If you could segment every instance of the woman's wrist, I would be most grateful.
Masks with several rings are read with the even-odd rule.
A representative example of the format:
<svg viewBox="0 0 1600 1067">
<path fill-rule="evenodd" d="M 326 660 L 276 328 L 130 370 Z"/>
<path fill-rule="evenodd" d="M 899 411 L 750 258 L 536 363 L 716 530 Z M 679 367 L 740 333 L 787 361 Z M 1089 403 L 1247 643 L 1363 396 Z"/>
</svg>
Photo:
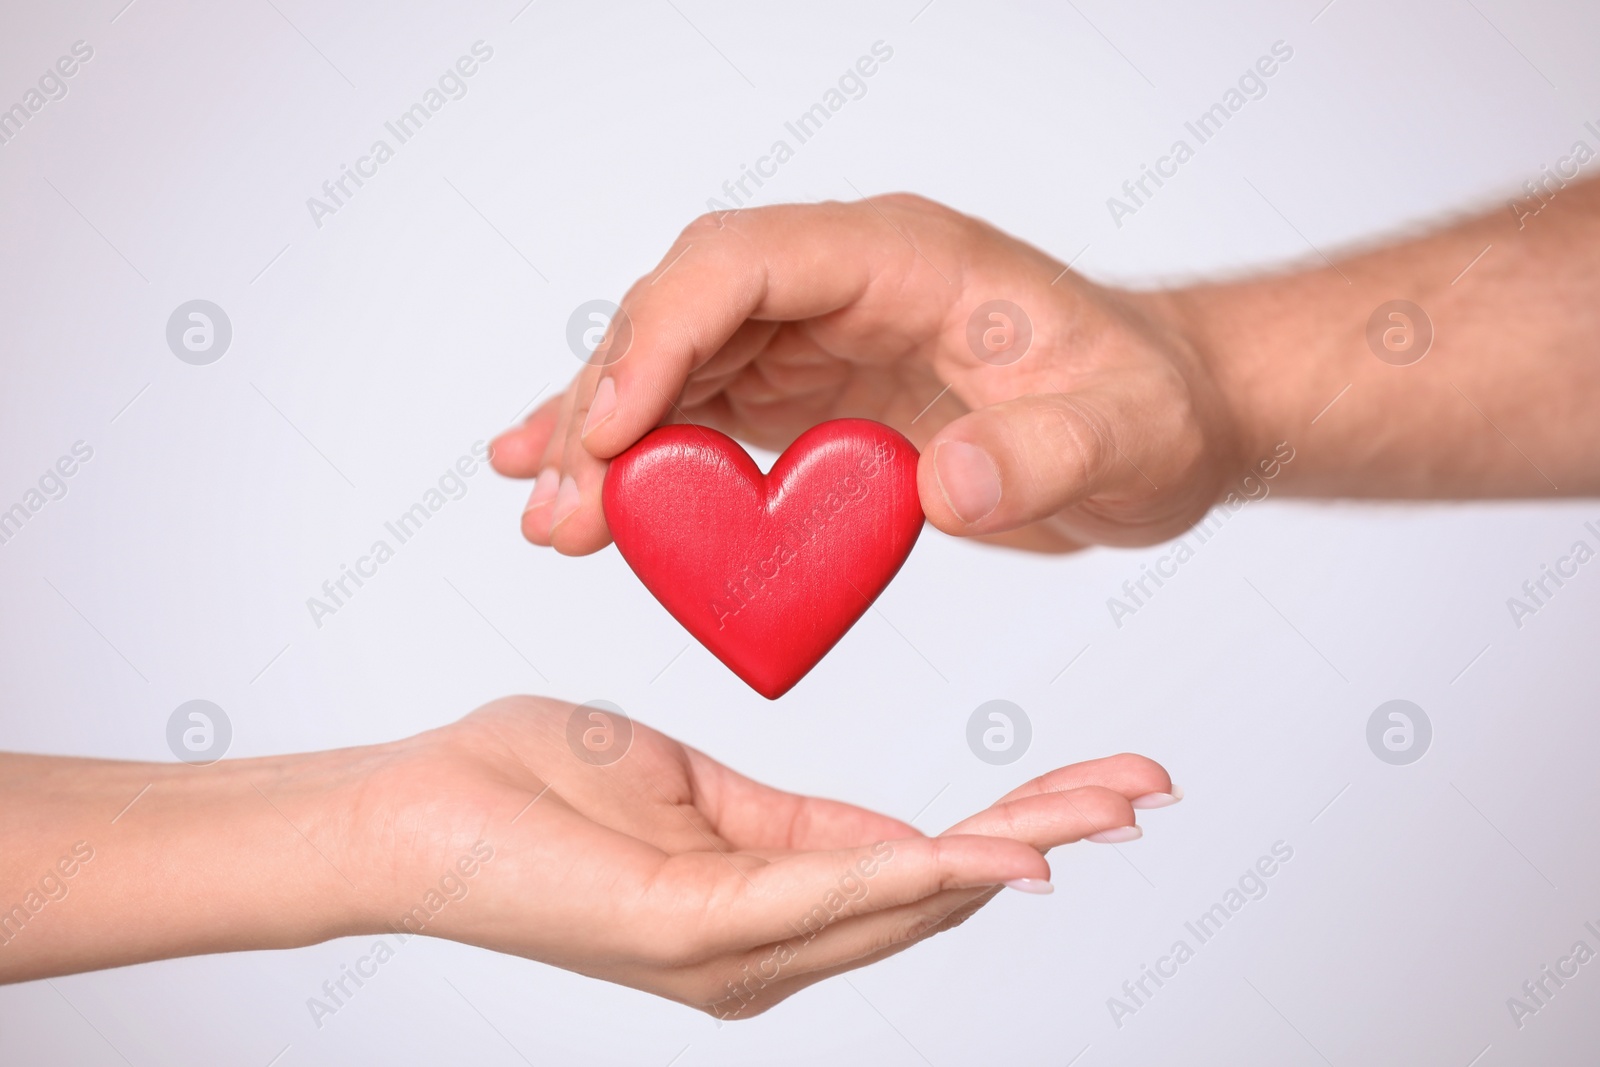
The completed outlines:
<svg viewBox="0 0 1600 1067">
<path fill-rule="evenodd" d="M 363 772 L 376 757 L 373 750 L 352 750 L 227 762 L 206 766 L 8 756 L 0 841 L 4 851 L 0 933 L 0 979 L 16 980 L 198 953 L 297 946 L 376 928 L 384 902 L 373 872 L 355 868 L 348 823 Z"/>
</svg>

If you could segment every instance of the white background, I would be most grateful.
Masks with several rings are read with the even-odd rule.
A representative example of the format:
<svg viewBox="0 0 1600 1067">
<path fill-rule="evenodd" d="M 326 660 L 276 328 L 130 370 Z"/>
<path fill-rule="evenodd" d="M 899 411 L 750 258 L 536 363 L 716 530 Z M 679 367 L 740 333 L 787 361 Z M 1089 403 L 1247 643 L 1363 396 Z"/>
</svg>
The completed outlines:
<svg viewBox="0 0 1600 1067">
<path fill-rule="evenodd" d="M 1594 645 L 1600 565 L 1588 567 L 1519 631 L 1504 602 L 1600 518 L 1599 503 L 1397 507 L 1260 503 L 1237 515 L 1137 616 L 1114 628 L 1104 601 L 1163 549 L 1030 559 L 927 534 L 880 604 L 794 692 L 769 705 L 688 640 L 610 551 L 576 561 L 526 546 L 516 528 L 526 489 L 483 472 L 319 631 L 304 603 L 465 453 L 575 371 L 565 321 L 581 301 L 619 295 L 716 194 L 880 39 L 894 57 L 760 193 L 760 203 L 913 190 L 989 219 L 1099 278 L 1147 285 L 1300 260 L 1504 202 L 1600 119 L 1600 17 L 1590 5 L 1479 0 L 1183 4 L 810 3 L 786 11 L 694 0 L 601 6 L 566 2 L 372 3 L 5 0 L 0 26 L 0 105 L 10 106 L 78 39 L 96 54 L 0 154 L 0 509 L 81 438 L 95 456 L 0 552 L 0 748 L 166 760 L 165 721 L 179 702 L 205 697 L 227 710 L 241 757 L 402 737 L 517 690 L 605 700 L 767 782 L 875 806 L 935 831 L 1052 765 L 1128 749 L 1162 759 L 1189 794 L 1178 808 L 1144 814 L 1144 841 L 1058 851 L 1052 898 L 1006 894 L 957 932 L 733 1027 L 646 995 L 451 943 L 415 941 L 319 1030 L 305 1005 L 367 942 L 161 963 L 0 989 L 0 1060 L 8 1064 L 507 1064 L 988 1063 L 1575 1064 L 1600 1036 L 1600 964 L 1590 965 L 1519 1031 L 1505 1002 L 1600 920 Z M 1294 58 L 1147 206 L 1116 228 L 1104 202 L 1280 39 Z M 480 38 L 494 59 L 320 231 L 305 204 Z M 1294 859 L 1136 1015 L 1115 1026 L 1106 1003 L 1280 839 Z M 1009 768 L 983 765 L 965 747 L 967 715 L 992 698 L 1016 700 L 1033 719 L 1033 748 Z M 165 346 L 167 316 L 192 298 L 215 300 L 233 321 L 233 347 L 211 367 L 184 365 Z M 1392 768 L 1367 750 L 1367 716 L 1394 697 L 1422 705 L 1436 734 L 1420 763 Z"/>
</svg>

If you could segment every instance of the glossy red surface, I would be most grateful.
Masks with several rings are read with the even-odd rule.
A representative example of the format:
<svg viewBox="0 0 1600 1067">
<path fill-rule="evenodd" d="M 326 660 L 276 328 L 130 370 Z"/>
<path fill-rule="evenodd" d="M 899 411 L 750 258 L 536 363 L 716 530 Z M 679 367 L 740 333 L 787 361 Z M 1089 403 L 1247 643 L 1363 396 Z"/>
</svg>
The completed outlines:
<svg viewBox="0 0 1600 1067">
<path fill-rule="evenodd" d="M 778 698 L 810 671 L 857 621 L 900 569 L 921 531 L 924 519 L 916 489 L 917 452 L 906 437 L 871 420 L 845 419 L 822 423 L 798 437 L 765 476 L 739 444 L 717 431 L 690 425 L 658 428 L 610 464 L 603 490 L 603 504 L 610 531 L 624 559 L 674 618 L 753 689 L 770 699 Z"/>
</svg>

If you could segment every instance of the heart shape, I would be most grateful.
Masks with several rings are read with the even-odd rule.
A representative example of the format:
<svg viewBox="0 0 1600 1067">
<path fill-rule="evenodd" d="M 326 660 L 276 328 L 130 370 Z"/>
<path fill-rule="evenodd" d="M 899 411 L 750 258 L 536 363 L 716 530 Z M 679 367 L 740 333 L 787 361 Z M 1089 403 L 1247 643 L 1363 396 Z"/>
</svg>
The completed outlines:
<svg viewBox="0 0 1600 1067">
<path fill-rule="evenodd" d="M 607 523 L 619 551 L 638 577 L 674 618 L 747 684 L 770 700 L 781 696 L 809 672 L 863 614 L 900 569 L 921 531 L 924 519 L 917 492 L 917 450 L 903 435 L 879 423 L 858 418 L 822 423 L 799 436 L 765 476 L 741 446 L 722 433 L 698 426 L 674 425 L 655 430 L 610 463 L 601 495 Z"/>
</svg>

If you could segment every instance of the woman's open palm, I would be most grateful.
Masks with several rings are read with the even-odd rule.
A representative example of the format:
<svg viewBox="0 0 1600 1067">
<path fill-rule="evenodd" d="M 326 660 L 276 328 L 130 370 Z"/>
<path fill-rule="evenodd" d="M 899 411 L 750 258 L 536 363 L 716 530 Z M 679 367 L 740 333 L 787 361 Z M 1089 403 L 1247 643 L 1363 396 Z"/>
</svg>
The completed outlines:
<svg viewBox="0 0 1600 1067">
<path fill-rule="evenodd" d="M 392 765 L 375 775 L 366 801 L 383 809 L 350 825 L 386 828 L 369 846 L 375 862 L 395 863 L 396 842 L 419 891 L 476 849 L 479 860 L 460 900 L 438 911 L 424 932 L 516 954 L 653 992 L 728 1018 L 756 1014 L 824 977 L 875 961 L 962 921 L 1009 881 L 1037 891 L 1050 876 L 1043 850 L 1096 835 L 1115 841 L 1134 835 L 1134 799 L 1172 790 L 1166 771 L 1143 756 L 1123 755 L 1065 767 L 1035 779 L 937 837 L 925 836 L 907 823 L 848 804 L 786 793 L 747 779 L 691 748 L 605 708 L 522 696 L 493 702 L 454 725 L 396 744 Z M 389 905 L 400 916 L 408 911 L 406 897 Z"/>
</svg>

